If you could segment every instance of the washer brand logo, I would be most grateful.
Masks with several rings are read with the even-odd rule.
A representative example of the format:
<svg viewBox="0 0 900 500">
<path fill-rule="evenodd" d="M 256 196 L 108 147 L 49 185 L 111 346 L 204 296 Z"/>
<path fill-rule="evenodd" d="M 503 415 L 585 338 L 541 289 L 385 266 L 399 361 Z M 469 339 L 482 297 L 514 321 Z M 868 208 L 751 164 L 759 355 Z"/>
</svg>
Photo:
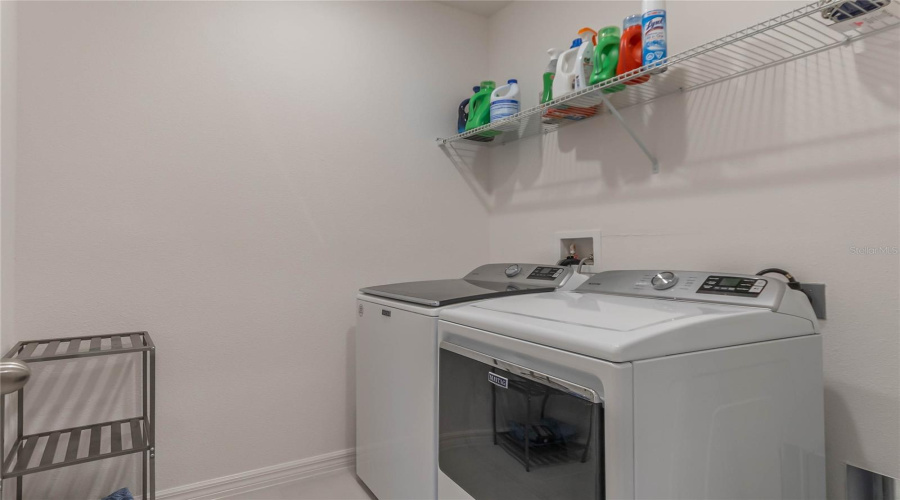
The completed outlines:
<svg viewBox="0 0 900 500">
<path fill-rule="evenodd" d="M 508 389 L 508 379 L 498 375 L 492 372 L 488 372 L 488 378 L 489 382 L 495 385 L 504 389 Z"/>
<path fill-rule="evenodd" d="M 362 304 L 360 304 L 358 308 L 358 314 L 361 318 L 362 317 L 364 312 L 364 308 Z"/>
<path fill-rule="evenodd" d="M 391 311 L 389 310 L 383 309 L 382 311 L 382 315 L 387 317 L 391 317 Z"/>
</svg>

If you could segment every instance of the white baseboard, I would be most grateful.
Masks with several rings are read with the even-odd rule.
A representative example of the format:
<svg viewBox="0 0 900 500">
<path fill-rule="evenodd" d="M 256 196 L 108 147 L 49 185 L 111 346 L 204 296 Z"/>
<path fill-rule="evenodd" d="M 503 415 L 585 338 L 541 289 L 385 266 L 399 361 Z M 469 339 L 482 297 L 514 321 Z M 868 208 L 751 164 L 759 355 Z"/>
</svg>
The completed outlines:
<svg viewBox="0 0 900 500">
<path fill-rule="evenodd" d="M 328 472 L 352 468 L 355 460 L 355 449 L 351 448 L 304 459 L 240 473 L 159 491 L 156 496 L 158 500 L 212 500 L 223 496 L 243 493 Z"/>
</svg>

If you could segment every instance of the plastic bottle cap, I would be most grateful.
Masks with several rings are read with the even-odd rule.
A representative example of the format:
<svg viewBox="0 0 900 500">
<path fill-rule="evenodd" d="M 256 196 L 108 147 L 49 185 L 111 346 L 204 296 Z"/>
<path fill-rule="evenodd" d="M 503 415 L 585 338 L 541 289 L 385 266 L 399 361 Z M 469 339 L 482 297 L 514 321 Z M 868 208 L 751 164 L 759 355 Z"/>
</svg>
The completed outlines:
<svg viewBox="0 0 900 500">
<path fill-rule="evenodd" d="M 635 25 L 640 26 L 642 21 L 642 16 L 638 14 L 634 14 L 625 18 L 623 24 L 623 30 L 627 30 L 630 27 Z"/>
<path fill-rule="evenodd" d="M 478 86 L 474 86 L 473 88 L 473 92 L 477 92 L 476 93 L 480 91 L 480 87 Z"/>
<path fill-rule="evenodd" d="M 509 81 L 508 79 L 508 84 L 512 84 L 516 83 L 517 85 L 517 79 L 510 79 Z"/>
<path fill-rule="evenodd" d="M 582 41 L 579 37 L 578 39 L 574 39 L 570 47 L 570 49 L 573 48 L 578 47 L 582 45 Z"/>
</svg>

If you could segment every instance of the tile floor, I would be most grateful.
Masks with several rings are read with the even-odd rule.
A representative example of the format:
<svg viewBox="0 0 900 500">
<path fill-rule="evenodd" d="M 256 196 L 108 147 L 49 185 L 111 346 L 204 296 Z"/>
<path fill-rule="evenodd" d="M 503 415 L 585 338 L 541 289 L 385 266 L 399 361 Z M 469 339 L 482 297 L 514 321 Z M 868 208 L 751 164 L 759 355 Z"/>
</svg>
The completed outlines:
<svg viewBox="0 0 900 500">
<path fill-rule="evenodd" d="M 375 497 L 371 495 L 358 479 L 351 468 L 337 471 L 326 473 L 233 496 L 223 497 L 223 500 L 375 500 Z"/>
</svg>

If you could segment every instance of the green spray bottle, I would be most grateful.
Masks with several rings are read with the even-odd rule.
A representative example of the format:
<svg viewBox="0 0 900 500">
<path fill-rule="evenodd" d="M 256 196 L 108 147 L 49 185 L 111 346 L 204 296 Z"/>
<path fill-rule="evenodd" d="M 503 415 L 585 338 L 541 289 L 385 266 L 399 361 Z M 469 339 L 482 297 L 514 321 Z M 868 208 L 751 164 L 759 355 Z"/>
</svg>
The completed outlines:
<svg viewBox="0 0 900 500">
<path fill-rule="evenodd" d="M 553 99 L 552 88 L 558 62 L 559 52 L 557 49 L 549 49 L 548 53 L 550 60 L 543 74 L 543 88 L 540 103 L 542 104 Z"/>
<path fill-rule="evenodd" d="M 473 95 L 469 102 L 469 115 L 465 129 L 469 130 L 483 126 L 490 123 L 490 98 L 491 94 L 496 87 L 495 81 L 482 81 L 480 85 L 480 90 Z"/>
<path fill-rule="evenodd" d="M 609 26 L 600 30 L 594 50 L 593 59 L 594 68 L 590 76 L 589 84 L 594 85 L 616 76 L 616 72 L 619 56 L 619 50 L 621 31 L 617 26 Z M 611 93 L 620 91 L 625 89 L 625 85 L 619 84 L 603 90 L 604 93 Z"/>
</svg>

